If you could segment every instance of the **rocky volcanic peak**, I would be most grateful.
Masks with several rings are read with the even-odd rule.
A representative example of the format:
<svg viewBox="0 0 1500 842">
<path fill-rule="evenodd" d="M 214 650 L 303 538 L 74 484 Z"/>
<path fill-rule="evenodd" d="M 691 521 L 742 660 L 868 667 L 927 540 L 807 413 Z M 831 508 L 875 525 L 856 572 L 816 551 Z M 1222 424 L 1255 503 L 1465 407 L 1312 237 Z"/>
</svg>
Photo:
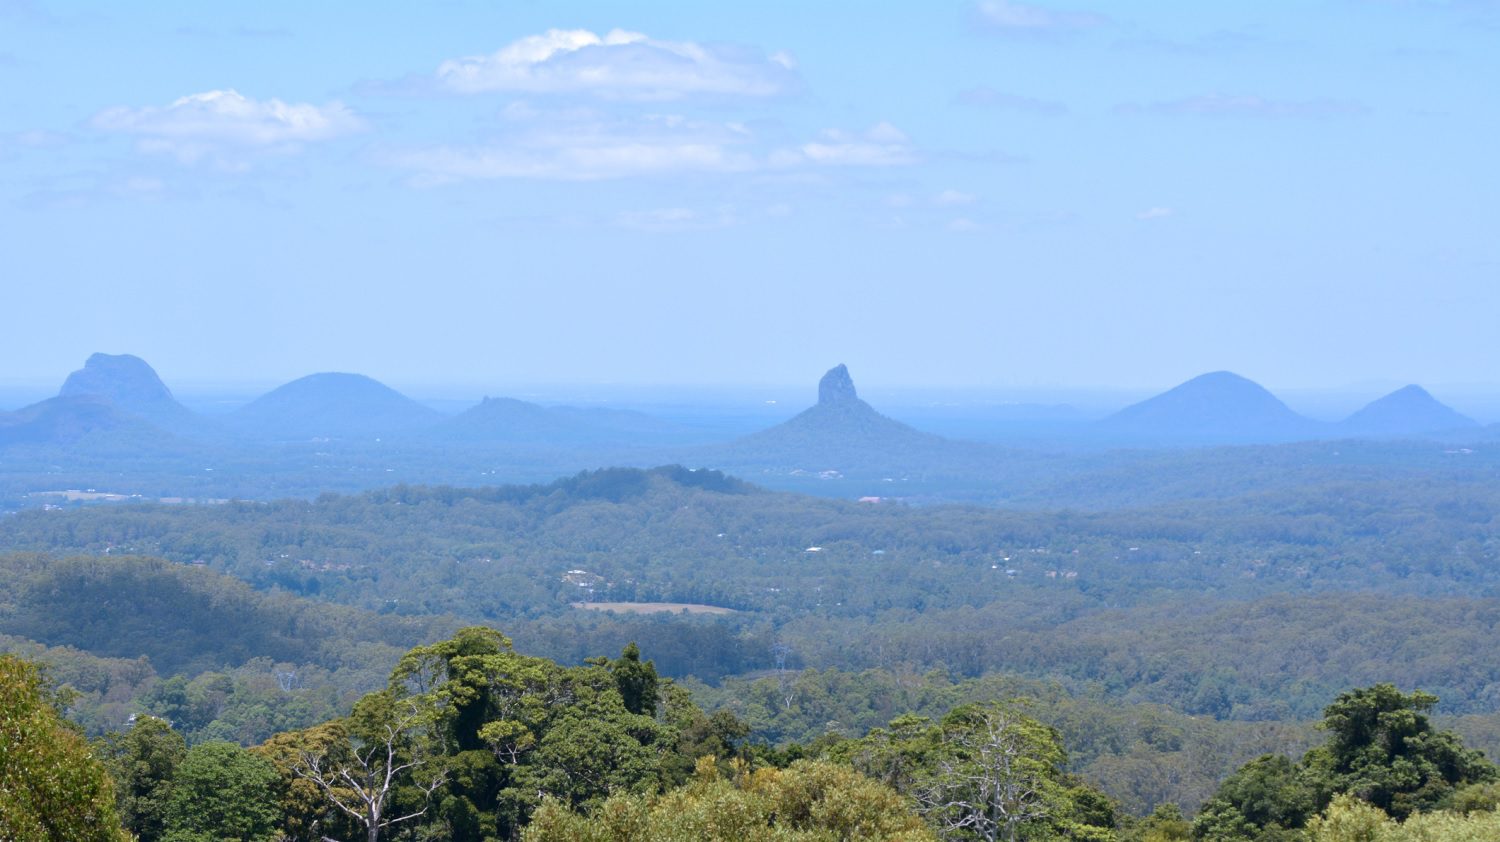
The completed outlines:
<svg viewBox="0 0 1500 842">
<path fill-rule="evenodd" d="M 837 365 L 819 380 L 818 403 L 784 422 L 718 447 L 702 459 L 703 463 L 745 470 L 798 471 L 822 475 L 857 475 L 880 478 L 903 476 L 914 471 L 950 470 L 955 465 L 969 466 L 985 456 L 980 446 L 953 442 L 915 429 L 883 415 L 859 398 L 846 365 Z"/>
<path fill-rule="evenodd" d="M 819 395 L 818 404 L 836 404 L 857 401 L 858 397 L 853 382 L 845 365 L 840 364 L 828 371 L 820 380 L 818 389 Z"/>
<path fill-rule="evenodd" d="M 125 407 L 172 402 L 174 397 L 148 363 L 138 357 L 126 354 L 116 355 L 96 353 L 89 357 L 83 368 L 69 375 L 59 393 L 60 398 L 90 395 L 106 397 Z"/>
</svg>

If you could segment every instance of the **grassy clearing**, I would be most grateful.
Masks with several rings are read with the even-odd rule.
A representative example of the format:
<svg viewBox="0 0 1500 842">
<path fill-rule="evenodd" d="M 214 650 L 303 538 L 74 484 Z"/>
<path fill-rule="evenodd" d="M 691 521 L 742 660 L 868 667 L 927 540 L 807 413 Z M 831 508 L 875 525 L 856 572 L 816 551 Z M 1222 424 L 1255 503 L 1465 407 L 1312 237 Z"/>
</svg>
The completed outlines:
<svg viewBox="0 0 1500 842">
<path fill-rule="evenodd" d="M 735 609 L 709 605 L 686 603 L 653 602 L 575 602 L 570 605 L 578 609 L 640 614 L 661 613 L 709 614 L 718 615 L 738 613 Z"/>
</svg>

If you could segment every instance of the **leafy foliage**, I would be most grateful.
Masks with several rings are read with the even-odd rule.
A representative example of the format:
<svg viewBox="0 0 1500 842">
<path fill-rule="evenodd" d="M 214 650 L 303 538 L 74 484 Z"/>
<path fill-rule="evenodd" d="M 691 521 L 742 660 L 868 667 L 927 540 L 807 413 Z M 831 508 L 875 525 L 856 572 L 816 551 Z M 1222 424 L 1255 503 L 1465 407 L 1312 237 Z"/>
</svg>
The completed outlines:
<svg viewBox="0 0 1500 842">
<path fill-rule="evenodd" d="M 1334 799 L 1327 809 L 1309 822 L 1307 842 L 1489 842 L 1500 837 L 1500 814 L 1493 811 L 1467 814 L 1443 811 L 1415 814 L 1401 822 L 1390 819 L 1381 809 L 1351 795 L 1340 795 Z"/>
<path fill-rule="evenodd" d="M 1322 726 L 1331 735 L 1328 742 L 1310 752 L 1303 762 L 1334 792 L 1353 794 L 1400 819 L 1418 810 L 1431 810 L 1449 800 L 1460 786 L 1500 779 L 1500 771 L 1478 752 L 1466 748 L 1454 733 L 1435 730 L 1427 715 L 1439 698 L 1422 690 L 1405 695 L 1388 683 L 1341 694 L 1326 710 Z"/>
<path fill-rule="evenodd" d="M 990 704 L 957 707 L 936 723 L 917 716 L 904 716 L 860 739 L 833 746 L 831 755 L 847 759 L 855 768 L 907 794 L 930 823 L 950 839 L 1008 840 L 1037 838 L 1111 839 L 1116 822 L 1114 806 L 1095 790 L 1065 773 L 1066 755 L 1056 731 L 1024 714 L 1016 704 Z"/>
<path fill-rule="evenodd" d="M 785 769 L 763 768 L 750 773 L 742 768 L 731 780 L 721 777 L 711 758 L 705 758 L 691 784 L 658 796 L 616 795 L 586 813 L 573 812 L 556 800 L 544 802 L 521 837 L 526 842 L 736 842 L 752 838 L 782 842 L 824 842 L 828 840 L 888 840 L 892 842 L 925 842 L 936 837 L 906 809 L 900 797 L 893 791 L 836 764 L 802 760 Z"/>
<path fill-rule="evenodd" d="M 105 741 L 106 761 L 115 785 L 121 820 L 125 828 L 142 842 L 155 842 L 163 837 L 166 827 L 168 805 L 171 801 L 173 782 L 179 767 L 187 755 L 187 746 L 183 737 L 166 720 L 144 715 L 123 735 L 113 734 Z"/>
<path fill-rule="evenodd" d="M 171 795 L 165 808 L 166 828 L 163 842 L 216 842 L 227 839 L 259 842 L 270 838 L 279 820 L 275 790 L 278 776 L 270 762 L 231 743 L 211 740 L 189 749 L 173 776 Z"/>
<path fill-rule="evenodd" d="M 1421 810 L 1433 810 L 1455 801 L 1456 794 L 1475 784 L 1495 782 L 1500 772 L 1478 752 L 1466 748 L 1454 733 L 1436 730 L 1426 715 L 1438 698 L 1421 690 L 1406 695 L 1387 683 L 1345 692 L 1326 708 L 1321 727 L 1330 734 L 1327 742 L 1308 751 L 1298 764 L 1283 756 L 1267 755 L 1247 764 L 1227 779 L 1199 813 L 1194 826 L 1195 838 L 1212 841 L 1297 839 L 1311 818 L 1341 795 L 1367 802 L 1383 820 L 1387 810 L 1402 819 Z M 1375 813 L 1340 808 L 1339 822 L 1357 824 Z"/>
<path fill-rule="evenodd" d="M 122 842 L 127 838 L 119 829 L 111 781 L 83 738 L 63 722 L 45 695 L 36 668 L 12 656 L 0 655 L 0 839 L 17 842 Z"/>
</svg>

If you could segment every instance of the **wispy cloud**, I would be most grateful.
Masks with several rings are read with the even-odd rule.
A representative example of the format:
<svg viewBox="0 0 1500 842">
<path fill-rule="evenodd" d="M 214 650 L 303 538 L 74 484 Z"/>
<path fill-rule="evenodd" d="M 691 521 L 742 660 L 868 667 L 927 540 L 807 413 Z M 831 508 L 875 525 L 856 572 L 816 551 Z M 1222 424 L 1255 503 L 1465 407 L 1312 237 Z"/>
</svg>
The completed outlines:
<svg viewBox="0 0 1500 842">
<path fill-rule="evenodd" d="M 9 19 L 32 24 L 51 24 L 57 21 L 55 17 L 32 0 L 0 0 L 0 19 Z"/>
<path fill-rule="evenodd" d="M 540 112 L 523 105 L 505 111 L 511 122 L 500 135 L 487 142 L 463 146 L 439 146 L 392 152 L 383 156 L 387 164 L 413 172 L 416 184 L 431 185 L 464 180 L 517 178 L 574 181 L 592 181 L 640 177 L 735 173 L 826 166 L 890 167 L 914 161 L 917 154 L 906 136 L 886 123 L 859 134 L 830 129 L 817 141 L 791 147 L 771 148 L 743 124 L 695 121 L 680 115 L 614 116 L 586 110 Z"/>
<path fill-rule="evenodd" d="M 975 9 L 975 15 L 982 26 L 996 31 L 1026 34 L 1053 34 L 1083 30 L 1099 27 L 1109 23 L 1109 19 L 1102 15 L 1089 12 L 1055 9 L 1045 6 L 1013 0 L 980 0 Z"/>
<path fill-rule="evenodd" d="M 261 27 L 242 25 L 238 25 L 225 30 L 192 26 L 178 27 L 175 31 L 176 35 L 198 38 L 217 38 L 226 36 L 247 39 L 280 39 L 293 37 L 294 33 L 288 28 L 279 26 L 267 27 Z"/>
<path fill-rule="evenodd" d="M 143 175 L 126 175 L 122 176 L 106 176 L 83 183 L 73 180 L 69 183 L 58 183 L 41 186 L 24 194 L 20 199 L 20 205 L 26 209 L 40 211 L 79 208 L 113 200 L 120 200 L 134 203 L 164 201 L 170 199 L 181 199 L 190 197 L 161 178 Z"/>
<path fill-rule="evenodd" d="M 401 153 L 387 158 L 391 164 L 418 172 L 418 182 L 429 185 L 463 180 L 521 178 L 553 180 L 589 181 L 684 172 L 725 172 L 750 169 L 750 162 L 722 146 L 710 143 L 624 142 L 591 142 L 549 149 L 532 146 L 437 147 Z"/>
<path fill-rule="evenodd" d="M 959 104 L 1044 116 L 1059 116 L 1068 113 L 1068 107 L 1062 103 L 1016 94 L 1003 92 L 986 86 L 981 86 L 960 92 L 955 99 Z"/>
<path fill-rule="evenodd" d="M 1244 31 L 1232 30 L 1219 30 L 1193 37 L 1173 38 L 1152 34 L 1139 34 L 1121 38 L 1114 43 L 1114 48 L 1122 51 L 1150 53 L 1191 57 L 1215 57 L 1242 52 L 1252 48 L 1272 46 L 1264 36 Z"/>
<path fill-rule="evenodd" d="M 1492 28 L 1500 17 L 1500 3 L 1495 0 L 1360 0 L 1366 4 L 1387 6 L 1452 13 L 1462 22 L 1478 25 L 1484 28 Z"/>
<path fill-rule="evenodd" d="M 48 130 L 28 130 L 7 134 L 0 134 L 0 140 L 14 146 L 36 149 L 55 149 L 66 145 L 74 140 L 69 135 Z"/>
<path fill-rule="evenodd" d="M 758 167 L 749 132 L 737 124 L 693 121 L 677 115 L 655 115 L 638 118 L 613 117 L 584 110 L 565 112 L 538 112 L 524 105 L 506 110 L 509 122 L 500 136 L 488 142 L 463 146 L 439 146 L 398 152 L 385 156 L 388 163 L 414 172 L 418 183 L 433 184 L 464 180 L 521 178 L 574 181 L 590 181 L 667 174 L 735 172 Z"/>
<path fill-rule="evenodd" d="M 188 164 L 210 156 L 251 151 L 293 151 L 303 144 L 324 141 L 364 130 L 365 122 L 342 103 L 334 102 L 320 106 L 306 103 L 286 103 L 279 99 L 257 100 L 246 97 L 233 90 L 216 90 L 183 97 L 164 107 L 113 107 L 97 114 L 91 124 L 100 131 L 135 136 L 142 151 L 168 153 Z"/>
<path fill-rule="evenodd" d="M 877 167 L 899 166 L 917 163 L 917 154 L 909 138 L 892 124 L 881 122 L 862 133 L 851 133 L 840 130 L 826 130 L 820 139 L 804 144 L 794 151 L 783 150 L 773 157 L 773 163 L 784 165 L 807 163 L 819 165 Z"/>
<path fill-rule="evenodd" d="M 696 95 L 748 97 L 767 97 L 786 93 L 798 87 L 794 61 L 786 52 L 767 55 L 743 46 L 652 39 L 644 34 L 615 29 L 601 36 L 588 30 L 552 30 L 516 40 L 492 54 L 443 61 L 434 75 L 439 87 L 458 93 L 509 92 L 532 93 L 580 93 L 615 99 L 668 100 Z"/>
<path fill-rule="evenodd" d="M 947 189 L 938 193 L 933 199 L 934 205 L 949 207 L 973 204 L 978 201 L 978 197 L 972 194 L 952 189 Z"/>
<path fill-rule="evenodd" d="M 623 212 L 617 215 L 614 221 L 615 225 L 632 230 L 654 233 L 670 233 L 725 228 L 736 225 L 742 221 L 732 207 L 725 206 L 709 211 L 701 211 L 689 208 L 679 207 Z"/>
<path fill-rule="evenodd" d="M 1210 94 L 1179 99 L 1147 103 L 1130 103 L 1116 107 L 1118 113 L 1163 116 L 1227 117 L 1262 118 L 1317 118 L 1347 116 L 1365 113 L 1368 109 L 1363 105 L 1353 101 L 1324 98 L 1305 100 L 1279 100 L 1253 95 Z"/>
<path fill-rule="evenodd" d="M 1173 208 L 1161 206 L 1154 206 L 1139 212 L 1135 215 L 1136 220 L 1147 221 L 1169 218 L 1176 214 Z"/>
</svg>

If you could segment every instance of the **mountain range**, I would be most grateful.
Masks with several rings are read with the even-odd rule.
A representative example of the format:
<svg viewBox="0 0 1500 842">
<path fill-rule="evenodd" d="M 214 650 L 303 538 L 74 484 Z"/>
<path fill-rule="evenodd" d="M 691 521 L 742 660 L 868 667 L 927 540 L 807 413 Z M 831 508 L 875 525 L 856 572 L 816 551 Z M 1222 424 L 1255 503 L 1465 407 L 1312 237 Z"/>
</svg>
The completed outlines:
<svg viewBox="0 0 1500 842">
<path fill-rule="evenodd" d="M 447 416 L 368 377 L 349 373 L 316 373 L 285 384 L 222 417 L 203 417 L 182 406 L 145 360 L 129 355 L 94 354 L 65 380 L 57 396 L 10 413 L 0 413 L 0 447 L 136 449 L 145 452 L 190 440 L 208 447 L 245 447 L 254 440 L 289 443 L 337 440 L 353 443 L 381 440 L 415 450 L 508 448 L 593 453 L 602 458 L 637 451 L 657 453 L 673 448 L 694 463 L 741 470 L 880 475 L 954 469 L 978 474 L 993 469 L 1000 448 L 934 435 L 885 416 L 860 398 L 846 365 L 837 365 L 819 380 L 816 403 L 785 422 L 729 442 L 691 447 L 692 430 L 643 413 L 606 408 L 552 407 L 510 398 L 487 398 L 457 415 Z M 1303 417 L 1257 383 L 1228 371 L 1207 373 L 1091 424 L 1074 424 L 1063 435 L 1115 445 L 1212 445 L 1285 442 L 1316 439 L 1420 437 L 1439 433 L 1476 434 L 1477 423 L 1441 403 L 1419 386 L 1408 386 L 1369 404 L 1340 423 L 1326 423 Z"/>
<path fill-rule="evenodd" d="M 1321 422 L 1298 414 L 1261 385 L 1227 370 L 1199 375 L 1165 392 L 1125 408 L 1099 422 L 1098 427 L 1106 436 L 1145 443 L 1206 444 L 1268 443 L 1341 438 L 1387 438 L 1420 436 L 1478 427 L 1477 423 L 1438 401 L 1422 387 L 1412 384 L 1374 401 L 1338 423 Z"/>
</svg>

